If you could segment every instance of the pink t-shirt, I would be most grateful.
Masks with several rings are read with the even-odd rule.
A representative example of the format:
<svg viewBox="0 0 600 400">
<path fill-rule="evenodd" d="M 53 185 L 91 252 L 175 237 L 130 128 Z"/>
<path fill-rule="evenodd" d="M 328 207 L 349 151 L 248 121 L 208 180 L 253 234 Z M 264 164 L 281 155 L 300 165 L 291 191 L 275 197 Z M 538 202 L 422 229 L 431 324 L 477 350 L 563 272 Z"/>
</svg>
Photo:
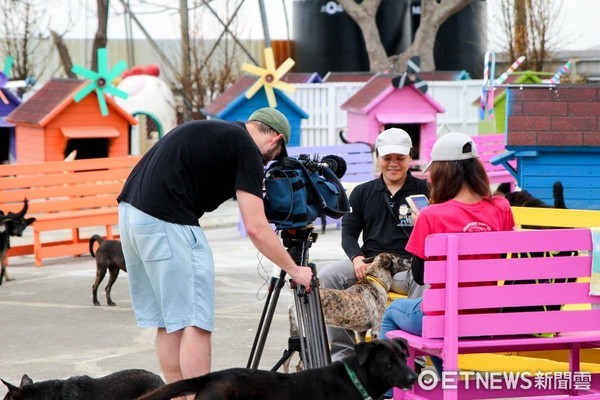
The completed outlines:
<svg viewBox="0 0 600 400">
<path fill-rule="evenodd" d="M 506 231 L 514 229 L 515 223 L 508 201 L 504 198 L 499 196 L 494 196 L 473 204 L 467 204 L 452 200 L 443 203 L 430 205 L 422 209 L 406 246 L 407 251 L 423 259 L 427 259 L 424 254 L 425 240 L 428 235 L 436 233 L 467 232 Z"/>
</svg>

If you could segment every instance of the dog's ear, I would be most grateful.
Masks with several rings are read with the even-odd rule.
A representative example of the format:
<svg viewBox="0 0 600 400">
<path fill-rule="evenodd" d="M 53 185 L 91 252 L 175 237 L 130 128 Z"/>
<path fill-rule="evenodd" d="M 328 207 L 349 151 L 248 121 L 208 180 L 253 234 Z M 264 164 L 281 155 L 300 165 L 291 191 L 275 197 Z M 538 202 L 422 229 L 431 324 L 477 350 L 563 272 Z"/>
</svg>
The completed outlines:
<svg viewBox="0 0 600 400">
<path fill-rule="evenodd" d="M 406 344 L 403 340 L 399 339 L 395 339 L 395 341 L 402 349 L 406 356 L 407 358 L 409 355 L 409 350 Z"/>
<path fill-rule="evenodd" d="M 15 389 L 17 389 L 17 387 L 2 379 L 0 379 L 1 382 L 2 380 L 2 384 L 3 383 L 8 387 L 9 391 L 11 391 Z"/>
<path fill-rule="evenodd" d="M 370 353 L 376 346 L 376 342 L 371 341 L 373 342 L 364 342 L 358 343 L 355 347 L 355 354 L 356 354 L 359 365 L 364 365 L 368 358 Z"/>
<path fill-rule="evenodd" d="M 32 379 L 26 374 L 24 374 L 21 380 L 20 387 L 22 387 L 26 385 L 30 385 L 34 383 Z"/>
<path fill-rule="evenodd" d="M 369 264 L 373 262 L 375 258 L 376 257 L 367 257 L 369 258 L 364 258 L 363 261 L 364 263 Z"/>
</svg>

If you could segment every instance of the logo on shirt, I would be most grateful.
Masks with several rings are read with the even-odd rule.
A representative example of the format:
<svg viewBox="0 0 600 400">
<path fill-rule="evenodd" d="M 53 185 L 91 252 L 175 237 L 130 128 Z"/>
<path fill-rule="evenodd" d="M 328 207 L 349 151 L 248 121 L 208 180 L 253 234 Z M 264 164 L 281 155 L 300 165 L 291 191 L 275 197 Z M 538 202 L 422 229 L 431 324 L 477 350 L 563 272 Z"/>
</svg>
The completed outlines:
<svg viewBox="0 0 600 400">
<path fill-rule="evenodd" d="M 491 227 L 487 224 L 483 222 L 476 221 L 468 224 L 463 228 L 463 232 L 475 233 L 478 232 L 488 232 L 492 231 Z"/>
</svg>

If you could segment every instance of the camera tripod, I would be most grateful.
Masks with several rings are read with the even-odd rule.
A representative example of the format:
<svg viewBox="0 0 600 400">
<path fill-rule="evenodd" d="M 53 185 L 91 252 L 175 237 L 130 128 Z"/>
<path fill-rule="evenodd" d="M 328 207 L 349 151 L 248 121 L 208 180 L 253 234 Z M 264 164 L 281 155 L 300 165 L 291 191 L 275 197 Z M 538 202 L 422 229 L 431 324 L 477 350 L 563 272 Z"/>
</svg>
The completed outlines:
<svg viewBox="0 0 600 400">
<path fill-rule="evenodd" d="M 281 358 L 271 370 L 276 371 L 294 352 L 298 351 L 306 369 L 322 367 L 331 363 L 329 346 L 321 304 L 318 281 L 316 277 L 316 266 L 308 262 L 308 250 L 319 235 L 313 231 L 313 225 L 311 224 L 304 228 L 283 230 L 281 234 L 284 246 L 296 264 L 300 266 L 310 267 L 313 274 L 310 293 L 306 292 L 303 287 L 298 287 L 294 281 L 290 279 L 290 285 L 294 292 L 294 298 L 299 336 L 291 336 L 288 341 L 288 347 Z M 247 368 L 257 369 L 259 364 L 281 290 L 284 286 L 286 272 L 281 270 L 278 277 L 272 276 L 267 296 L 247 366 Z"/>
</svg>

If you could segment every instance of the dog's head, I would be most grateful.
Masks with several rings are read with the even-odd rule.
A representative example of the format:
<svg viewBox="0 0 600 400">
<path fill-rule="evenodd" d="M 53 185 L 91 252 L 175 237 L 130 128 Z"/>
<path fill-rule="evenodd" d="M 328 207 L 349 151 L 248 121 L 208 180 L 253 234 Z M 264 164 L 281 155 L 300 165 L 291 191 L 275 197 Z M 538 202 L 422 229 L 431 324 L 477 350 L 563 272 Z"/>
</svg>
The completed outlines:
<svg viewBox="0 0 600 400">
<path fill-rule="evenodd" d="M 408 350 L 404 342 L 400 340 L 390 339 L 380 339 L 369 342 L 360 343 L 355 346 L 355 351 L 359 365 L 367 367 L 369 379 L 376 379 L 381 381 L 387 386 L 387 390 L 392 387 L 396 387 L 404 389 L 409 389 L 415 383 L 417 376 L 409 367 L 406 362 Z"/>
<path fill-rule="evenodd" d="M 403 258 L 391 253 L 381 253 L 374 257 L 365 258 L 363 261 L 368 264 L 370 264 L 367 273 L 373 272 L 374 269 L 383 269 L 389 271 L 392 277 L 397 273 L 408 270 L 411 267 L 409 259 Z"/>
<path fill-rule="evenodd" d="M 0 380 L 6 385 L 8 389 L 8 393 L 5 395 L 4 400 L 22 400 L 26 398 L 23 391 L 24 386 L 33 384 L 33 380 L 27 376 L 29 375 L 24 374 L 21 380 L 20 386 L 17 387 L 1 379 Z"/>
<path fill-rule="evenodd" d="M 24 198 L 24 204 L 22 209 L 18 213 L 9 212 L 5 214 L 0 210 L 0 223 L 2 224 L 2 228 L 7 231 L 10 236 L 14 236 L 21 237 L 25 228 L 34 222 L 36 218 L 24 218 L 28 208 L 28 200 Z"/>
</svg>

